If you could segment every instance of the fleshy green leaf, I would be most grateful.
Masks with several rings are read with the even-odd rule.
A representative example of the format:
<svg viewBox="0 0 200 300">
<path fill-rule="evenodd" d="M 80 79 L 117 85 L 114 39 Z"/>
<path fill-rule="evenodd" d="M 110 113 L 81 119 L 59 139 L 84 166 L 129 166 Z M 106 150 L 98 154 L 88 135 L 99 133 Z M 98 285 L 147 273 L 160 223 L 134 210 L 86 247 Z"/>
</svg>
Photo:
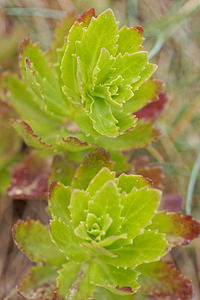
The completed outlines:
<svg viewBox="0 0 200 300">
<path fill-rule="evenodd" d="M 149 225 L 151 220 L 159 206 L 161 198 L 161 191 L 154 189 L 150 189 L 145 187 L 138 190 L 134 189 L 127 195 L 123 197 L 122 206 L 123 204 L 122 216 L 124 220 L 121 227 L 121 232 L 128 234 L 128 238 L 132 239 L 143 231 L 146 226 Z"/>
<path fill-rule="evenodd" d="M 85 221 L 87 214 L 88 203 L 90 198 L 88 193 L 87 192 L 82 190 L 78 190 L 74 189 L 71 196 L 70 205 L 71 218 L 72 222 L 75 227 L 79 225 L 82 221 Z"/>
<path fill-rule="evenodd" d="M 122 247 L 111 252 L 118 257 L 113 258 L 109 257 L 101 257 L 104 261 L 114 266 L 126 267 L 130 267 L 142 264 L 145 262 L 152 262 L 158 260 L 165 255 L 168 249 L 168 244 L 163 234 L 161 234 L 151 231 L 145 231 L 143 234 L 139 235 L 134 239 L 132 244 Z"/>
<path fill-rule="evenodd" d="M 87 188 L 88 193 L 92 196 L 96 193 L 96 191 L 100 190 L 100 189 L 107 181 L 114 180 L 115 176 L 115 173 L 110 171 L 111 170 L 105 167 L 98 172 L 96 176 L 94 176 Z"/>
<path fill-rule="evenodd" d="M 65 258 L 58 250 L 54 245 L 50 238 L 49 231 L 47 226 L 43 225 L 38 221 L 27 220 L 26 222 L 19 220 L 14 227 L 13 234 L 14 240 L 19 249 L 27 255 L 32 261 L 37 262 L 41 262 L 46 263 L 51 265 L 60 266 L 65 262 Z"/>
<path fill-rule="evenodd" d="M 142 48 L 142 44 L 144 40 L 143 35 L 143 31 L 142 27 L 138 26 L 128 28 L 125 26 L 119 30 L 118 46 L 118 52 L 116 53 L 121 53 L 122 55 L 126 53 L 132 53 L 140 51 Z"/>
<path fill-rule="evenodd" d="M 110 106 L 102 99 L 100 98 L 96 98 L 92 105 L 90 117 L 93 122 L 94 129 L 99 133 L 106 136 L 116 136 L 118 133 L 117 121 L 114 117 L 111 110 Z"/>
<path fill-rule="evenodd" d="M 164 261 L 160 261 L 141 265 L 137 267 L 137 271 L 142 273 L 141 274 L 138 279 L 138 281 L 141 285 L 141 292 L 149 296 L 158 297 L 160 298 L 173 300 L 174 299 L 183 299 L 188 300 L 193 298 L 193 289 L 190 281 L 184 277 L 180 271 L 174 268 L 172 263 Z"/>
<path fill-rule="evenodd" d="M 93 72 L 94 68 L 97 63 L 100 52 L 102 48 L 106 49 L 113 55 L 115 54 L 117 49 L 115 44 L 117 40 L 117 32 L 118 26 L 112 11 L 108 9 L 104 12 L 97 17 L 99 18 L 92 18 L 87 30 L 84 33 L 81 41 L 78 48 L 78 54 L 80 57 L 81 67 L 85 80 L 88 80 Z"/>
<path fill-rule="evenodd" d="M 120 225 L 120 217 L 122 208 L 120 204 L 120 194 L 119 194 L 117 186 L 114 181 L 107 181 L 99 191 L 97 191 L 93 198 L 89 203 L 89 212 L 90 212 L 94 214 L 98 217 L 100 217 L 108 214 L 112 220 L 112 224 L 110 226 L 106 235 L 112 234 L 116 233 L 119 229 Z"/>
<path fill-rule="evenodd" d="M 88 185 L 94 176 L 100 171 L 102 167 L 106 167 L 110 169 L 112 168 L 112 163 L 110 160 L 109 154 L 103 149 L 102 148 L 98 148 L 94 150 L 87 156 L 80 166 L 76 171 L 74 178 L 72 182 L 72 187 L 78 189 L 86 189 Z"/>
<path fill-rule="evenodd" d="M 79 242 L 79 240 L 75 235 L 72 228 L 68 225 L 63 222 L 59 219 L 55 217 L 51 222 L 51 231 L 52 237 L 56 244 L 59 250 L 68 258 L 78 262 L 86 261 L 88 259 L 89 255 L 81 245 Z"/>
<path fill-rule="evenodd" d="M 139 89 L 134 92 L 134 96 L 127 102 L 125 103 L 124 107 L 124 111 L 127 112 L 131 112 L 133 113 L 137 111 L 143 107 L 150 102 L 155 101 L 158 99 L 159 94 L 163 87 L 163 83 L 160 81 L 159 81 L 152 78 L 142 84 L 142 85 Z"/>
<path fill-rule="evenodd" d="M 67 187 L 62 184 L 63 183 L 53 182 L 50 187 L 49 196 L 49 213 L 50 211 L 52 217 L 60 217 L 64 223 L 69 224 L 70 220 L 70 213 L 68 208 L 70 201 L 71 194 L 71 190 L 70 187 Z"/>
<path fill-rule="evenodd" d="M 183 245 L 190 243 L 190 241 L 200 236 L 200 222 L 194 219 L 192 216 L 184 215 L 178 212 L 176 213 L 164 211 L 161 211 L 156 214 L 152 220 L 152 224 L 147 228 L 154 229 L 158 229 L 159 232 L 164 233 L 166 234 L 166 238 L 171 246 L 173 247 Z"/>
<path fill-rule="evenodd" d="M 112 266 L 106 265 L 101 262 L 96 262 L 94 261 L 91 265 L 91 281 L 97 286 L 99 286 L 111 291 L 115 294 L 120 295 L 133 294 L 139 287 L 138 283 L 137 285 L 136 279 L 138 274 L 133 270 L 129 268 L 128 269 L 118 268 Z"/>
<path fill-rule="evenodd" d="M 26 299 L 38 299 L 43 300 L 52 299 L 52 296 L 54 291 L 56 287 L 55 280 L 56 282 L 56 270 L 51 266 L 45 265 L 47 266 L 34 266 L 30 267 L 29 272 L 27 276 L 23 278 L 18 287 L 18 293 Z"/>
<path fill-rule="evenodd" d="M 158 130 L 154 128 L 153 124 L 145 122 L 141 119 L 137 124 L 137 125 L 132 131 L 119 136 L 113 139 L 111 139 L 108 137 L 103 137 L 103 136 L 98 138 L 98 144 L 103 147 L 109 150 L 110 151 L 123 151 L 130 150 L 134 148 L 141 148 L 146 146 L 146 145 L 155 141 L 159 138 L 160 134 Z"/>
<path fill-rule="evenodd" d="M 128 175 L 124 173 L 122 174 L 121 174 L 117 180 L 118 187 L 122 189 L 120 190 L 123 191 L 127 193 L 130 193 L 133 188 L 140 189 L 144 187 L 150 187 L 150 185 L 148 181 L 146 179 L 139 175 L 135 175 L 131 174 Z"/>
</svg>

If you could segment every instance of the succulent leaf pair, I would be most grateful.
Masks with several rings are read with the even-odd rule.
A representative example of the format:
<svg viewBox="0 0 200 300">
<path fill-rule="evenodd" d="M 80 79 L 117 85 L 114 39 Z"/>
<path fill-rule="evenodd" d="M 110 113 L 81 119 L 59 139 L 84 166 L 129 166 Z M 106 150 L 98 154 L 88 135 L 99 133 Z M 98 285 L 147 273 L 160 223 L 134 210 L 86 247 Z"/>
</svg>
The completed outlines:
<svg viewBox="0 0 200 300">
<path fill-rule="evenodd" d="M 22 80 L 8 73 L 2 75 L 1 86 L 8 90 L 7 96 L 1 95 L 15 108 L 20 118 L 13 121 L 13 125 L 28 145 L 42 149 L 57 151 L 68 151 L 75 152 L 85 150 L 96 145 L 104 147 L 108 150 L 115 151 L 128 150 L 135 147 L 142 147 L 158 138 L 158 131 L 154 129 L 152 123 L 136 119 L 135 113 L 148 103 L 156 100 L 162 89 L 162 83 L 151 78 L 156 69 L 156 65 L 148 63 L 148 53 L 142 50 L 142 28 L 137 26 L 132 28 L 123 27 L 119 30 L 113 13 L 109 8 L 96 18 L 94 10 L 90 9 L 73 24 L 75 18 L 74 14 L 69 15 L 63 23 L 51 47 L 47 53 L 43 53 L 36 44 L 32 44 L 30 40 L 25 39 L 21 46 L 20 55 L 20 68 Z M 65 42 L 63 36 L 67 36 Z"/>
<path fill-rule="evenodd" d="M 151 188 L 148 181 L 141 176 L 123 174 L 118 177 L 110 170 L 111 164 L 106 153 L 100 148 L 96 148 L 77 170 L 70 186 L 65 186 L 61 183 L 55 182 L 51 185 L 49 203 L 49 211 L 51 215 L 50 230 L 50 236 L 47 227 L 36 221 L 18 222 L 14 229 L 14 237 L 18 246 L 31 259 L 36 262 L 46 264 L 43 272 L 40 267 L 34 267 L 31 274 L 19 286 L 20 293 L 29 299 L 29 292 L 33 290 L 33 286 L 29 284 L 30 278 L 37 277 L 36 286 L 44 286 L 47 281 L 50 286 L 48 292 L 52 298 L 52 288 L 56 289 L 58 296 L 62 299 L 135 299 L 141 294 L 155 296 L 156 292 L 162 294 L 170 299 L 190 299 L 193 292 L 189 281 L 182 276 L 180 272 L 176 270 L 168 263 L 159 260 L 173 247 L 187 243 L 200 234 L 200 224 L 191 217 L 185 216 L 178 213 L 168 213 L 164 211 L 157 211 L 160 203 L 161 191 Z M 188 298 L 183 298 L 183 290 L 187 288 Z M 57 286 L 55 284 L 56 273 L 58 271 Z M 172 279 L 176 276 L 175 287 Z M 158 269 L 164 273 L 156 274 Z M 172 298 L 177 294 L 177 298 Z"/>
</svg>

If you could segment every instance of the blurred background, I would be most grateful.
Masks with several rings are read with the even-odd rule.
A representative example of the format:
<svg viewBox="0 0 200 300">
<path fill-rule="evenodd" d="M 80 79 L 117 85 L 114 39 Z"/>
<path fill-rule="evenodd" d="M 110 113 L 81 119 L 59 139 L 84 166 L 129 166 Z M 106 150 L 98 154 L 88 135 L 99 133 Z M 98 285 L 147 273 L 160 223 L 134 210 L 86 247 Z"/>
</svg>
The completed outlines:
<svg viewBox="0 0 200 300">
<path fill-rule="evenodd" d="M 34 41 L 39 42 L 43 50 L 47 50 L 52 40 L 55 27 L 66 14 L 75 11 L 78 15 L 93 6 L 98 14 L 109 6 L 114 10 L 121 26 L 125 24 L 129 26 L 143 25 L 145 38 L 144 49 L 150 51 L 150 60 L 159 66 L 155 76 L 156 78 L 165 82 L 165 90 L 170 97 L 164 111 L 157 121 L 157 127 L 161 129 L 162 138 L 158 141 L 144 150 L 138 150 L 134 152 L 134 157 L 141 156 L 148 157 L 152 166 L 162 166 L 165 177 L 163 184 L 166 200 L 171 210 L 180 210 L 200 219 L 200 91 L 200 0 L 194 0 L 94 0 L 0 0 L 0 73 L 6 70 L 13 70 L 18 73 L 18 52 L 20 43 L 24 37 L 29 37 Z M 14 247 L 11 243 L 10 230 L 14 222 L 20 217 L 43 218 L 38 212 L 44 208 L 43 200 L 31 201 L 27 204 L 22 200 L 14 201 L 7 197 L 5 191 L 10 179 L 7 167 L 20 155 L 20 151 L 23 147 L 21 140 L 13 133 L 12 128 L 3 129 L 10 126 L 6 121 L 13 114 L 0 102 L 0 123 L 1 129 L 0 134 L 0 239 L 3 243 L 0 247 L 0 273 L 3 283 L 0 288 L 0 299 L 15 299 L 15 286 L 18 280 L 26 270 L 28 262 Z M 200 239 L 195 241 L 189 246 L 173 251 L 172 255 L 175 263 L 187 277 L 191 279 L 196 290 L 195 300 L 200 300 Z M 5 139 L 3 132 L 12 137 L 6 145 L 1 144 L 1 140 Z M 26 204 L 26 210 L 22 209 Z"/>
</svg>

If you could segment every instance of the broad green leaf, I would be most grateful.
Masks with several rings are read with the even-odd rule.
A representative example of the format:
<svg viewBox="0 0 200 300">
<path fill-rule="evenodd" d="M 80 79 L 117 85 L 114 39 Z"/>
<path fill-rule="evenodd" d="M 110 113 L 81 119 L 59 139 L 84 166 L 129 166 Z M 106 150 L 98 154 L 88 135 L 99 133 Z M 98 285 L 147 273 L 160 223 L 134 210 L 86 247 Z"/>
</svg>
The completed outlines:
<svg viewBox="0 0 200 300">
<path fill-rule="evenodd" d="M 144 122 L 142 119 L 138 121 L 137 125 L 132 131 L 119 136 L 115 138 L 111 139 L 108 137 L 102 136 L 98 138 L 98 144 L 103 147 L 110 151 L 123 151 L 130 150 L 134 148 L 140 148 L 144 147 L 148 144 L 153 142 L 157 140 L 160 134 L 159 131 L 155 129 L 152 123 Z"/>
<path fill-rule="evenodd" d="M 128 238 L 132 239 L 142 232 L 146 226 L 150 224 L 152 218 L 155 214 L 160 204 L 161 196 L 161 192 L 158 190 L 145 187 L 138 190 L 134 189 L 127 195 L 123 196 L 122 206 L 123 204 L 122 216 L 124 219 L 121 226 L 121 233 L 127 233 Z"/>
<path fill-rule="evenodd" d="M 89 202 L 89 206 L 88 207 L 89 211 L 99 217 L 103 215 L 107 215 L 108 214 L 113 221 L 108 230 L 106 234 L 106 236 L 115 234 L 119 229 L 120 227 L 120 221 L 121 223 L 120 217 L 122 208 L 120 204 L 120 195 L 117 186 L 114 181 L 107 181 L 103 186 L 94 196 L 92 200 Z"/>
<path fill-rule="evenodd" d="M 88 192 L 81 190 L 74 189 L 72 192 L 72 193 L 70 201 L 70 205 L 69 210 L 70 208 L 72 224 L 76 227 L 83 221 L 85 221 L 87 215 L 88 209 L 88 203 L 90 199 L 90 196 Z"/>
<path fill-rule="evenodd" d="M 71 261 L 66 264 L 65 264 L 61 270 L 60 269 L 59 276 L 57 282 L 58 294 L 66 299 L 80 300 L 81 299 L 89 299 L 92 297 L 94 286 L 90 281 L 90 274 L 91 270 L 90 266 L 90 262 L 87 262 L 82 264 L 78 264 L 72 261 Z"/>
<path fill-rule="evenodd" d="M 120 189 L 121 187 L 121 191 L 124 192 L 129 193 L 131 192 L 133 188 L 138 189 L 140 189 L 144 187 L 150 187 L 150 185 L 148 181 L 143 177 L 141 175 L 137 175 L 131 174 L 128 175 L 124 173 L 120 175 L 118 179 L 116 179 L 117 184 Z"/>
<path fill-rule="evenodd" d="M 168 244 L 165 238 L 164 234 L 157 233 L 152 231 L 145 231 L 143 234 L 139 235 L 134 239 L 132 244 L 125 246 L 121 248 L 112 250 L 112 253 L 118 257 L 113 258 L 104 256 L 100 258 L 105 262 L 114 266 L 124 267 L 133 267 L 144 263 L 156 261 L 166 254 L 168 250 Z"/>
<path fill-rule="evenodd" d="M 154 262 L 152 263 L 142 264 L 135 269 L 142 274 L 137 278 L 141 286 L 141 292 L 149 296 L 156 297 L 160 297 L 161 294 L 163 299 L 192 299 L 194 295 L 194 292 L 190 281 L 184 277 L 182 273 L 173 266 L 171 262 L 162 261 Z"/>
<path fill-rule="evenodd" d="M 93 84 L 97 84 L 96 85 L 105 83 L 108 78 L 109 75 L 113 69 L 112 68 L 113 65 L 115 60 L 114 57 L 112 57 L 110 53 L 107 49 L 103 48 L 101 48 L 101 51 L 96 65 L 93 72 Z"/>
<path fill-rule="evenodd" d="M 150 102 L 157 100 L 157 98 L 163 87 L 163 86 L 162 82 L 151 78 L 142 84 L 142 85 L 139 89 L 134 92 L 134 96 L 129 101 L 125 103 L 123 108 L 125 112 L 131 112 L 133 113 L 137 111 L 143 107 Z"/>
<path fill-rule="evenodd" d="M 148 62 L 145 66 L 145 68 L 143 70 L 140 74 L 140 79 L 132 85 L 133 87 L 133 91 L 139 90 L 138 89 L 143 83 L 151 77 L 156 70 L 157 69 L 157 65 L 149 63 Z"/>
<path fill-rule="evenodd" d="M 97 286 L 99 286 L 111 291 L 115 294 L 120 295 L 132 294 L 137 290 L 139 286 L 136 281 L 136 279 L 138 275 L 135 271 L 129 268 L 128 269 L 118 268 L 111 266 L 105 264 L 100 261 L 96 261 L 94 260 L 91 264 L 91 281 Z M 128 286 L 131 288 L 127 289 L 127 287 Z"/>
<path fill-rule="evenodd" d="M 18 120 L 14 121 L 13 119 L 12 124 L 13 126 L 19 135 L 23 138 L 25 142 L 28 146 L 33 147 L 39 149 L 51 151 L 52 145 L 48 144 L 45 143 L 39 136 L 34 133 L 32 129 L 26 122 Z"/>
<path fill-rule="evenodd" d="M 46 265 L 44 266 L 34 266 L 30 267 L 28 275 L 24 277 L 20 283 L 20 284 L 17 289 L 21 296 L 22 296 L 26 299 L 37 299 L 44 300 L 51 299 L 54 291 L 56 287 L 56 271 L 52 266 Z"/>
<path fill-rule="evenodd" d="M 19 220 L 14 227 L 13 236 L 14 236 L 14 240 L 18 248 L 28 256 L 32 261 L 40 263 L 46 263 L 52 265 L 58 266 L 62 265 L 65 261 L 65 257 L 58 250 L 54 245 L 50 238 L 48 227 L 42 224 L 38 221 L 33 221 L 29 219 L 26 222 Z"/>
<path fill-rule="evenodd" d="M 89 78 L 91 78 L 91 74 L 93 74 L 94 67 L 96 66 L 102 47 L 103 48 L 107 49 L 113 56 L 116 52 L 117 32 L 118 26 L 112 11 L 108 9 L 101 14 L 96 18 L 92 18 L 92 19 L 87 29 L 84 33 L 80 43 L 78 47 L 78 54 L 80 57 L 81 68 L 84 79 L 88 81 Z"/>
<path fill-rule="evenodd" d="M 77 169 L 74 177 L 72 181 L 72 188 L 81 189 L 86 189 L 88 186 L 93 177 L 103 168 L 101 167 L 106 167 L 110 169 L 112 168 L 112 163 L 110 160 L 109 154 L 105 150 L 101 148 L 97 148 L 90 153 L 81 164 L 79 168 Z"/>
<path fill-rule="evenodd" d="M 51 231 L 52 237 L 58 248 L 66 257 L 66 258 L 71 259 L 78 262 L 86 261 L 89 257 L 88 253 L 86 251 L 81 245 L 79 240 L 75 235 L 73 229 L 68 225 L 61 221 L 62 220 L 55 217 L 54 218 L 51 222 Z"/>
<path fill-rule="evenodd" d="M 88 186 L 87 191 L 92 197 L 104 184 L 108 181 L 113 180 L 114 180 L 115 176 L 115 173 L 113 172 L 111 172 L 111 170 L 105 167 L 104 167 L 97 173 L 96 177 L 95 175 Z"/>
<path fill-rule="evenodd" d="M 117 112 L 116 108 L 113 112 L 114 117 L 116 118 L 118 122 L 117 125 L 119 128 L 119 132 L 122 133 L 128 130 L 133 127 L 137 124 L 137 118 L 132 114 L 128 114 L 118 110 Z"/>
<path fill-rule="evenodd" d="M 99 133 L 103 135 L 112 137 L 118 135 L 119 126 L 118 128 L 117 125 L 117 121 L 113 115 L 110 107 L 104 99 L 99 98 L 95 98 L 95 99 L 92 105 L 91 110 L 90 117 L 93 122 L 93 126 L 95 130 Z"/>
<path fill-rule="evenodd" d="M 132 53 L 140 51 L 142 48 L 142 44 L 144 40 L 143 35 L 143 31 L 142 27 L 138 26 L 128 28 L 125 26 L 119 30 L 118 46 L 118 49 L 117 54 L 120 53 L 123 55 L 123 54 L 128 53 Z"/>
<path fill-rule="evenodd" d="M 147 62 L 147 52 L 145 52 L 141 51 L 141 52 L 130 54 L 127 53 L 122 56 L 123 55 L 118 55 L 115 62 L 113 66 L 115 69 L 114 73 L 111 75 L 115 78 L 119 76 L 119 75 L 123 77 L 124 81 L 123 84 L 132 84 L 140 79 L 140 75 L 144 68 Z"/>
<path fill-rule="evenodd" d="M 154 229 L 152 230 L 156 229 L 160 232 L 166 234 L 166 238 L 171 246 L 174 247 L 188 244 L 192 240 L 200 236 L 200 222 L 192 217 L 193 216 L 183 215 L 177 211 L 177 213 L 173 212 L 161 211 L 156 214 L 152 220 L 152 224 L 147 228 Z"/>
<path fill-rule="evenodd" d="M 114 163 L 114 171 L 118 173 L 120 173 L 128 170 L 131 169 L 132 165 L 132 164 L 128 162 L 128 155 L 123 154 L 119 152 L 115 151 L 110 153 L 111 159 Z"/>
<path fill-rule="evenodd" d="M 71 191 L 70 187 L 67 187 L 62 184 L 55 181 L 51 184 L 49 194 L 49 213 L 50 211 L 52 217 L 57 217 L 62 219 L 62 221 L 69 225 L 70 223 L 70 213 L 68 207 L 70 203 Z"/>
</svg>

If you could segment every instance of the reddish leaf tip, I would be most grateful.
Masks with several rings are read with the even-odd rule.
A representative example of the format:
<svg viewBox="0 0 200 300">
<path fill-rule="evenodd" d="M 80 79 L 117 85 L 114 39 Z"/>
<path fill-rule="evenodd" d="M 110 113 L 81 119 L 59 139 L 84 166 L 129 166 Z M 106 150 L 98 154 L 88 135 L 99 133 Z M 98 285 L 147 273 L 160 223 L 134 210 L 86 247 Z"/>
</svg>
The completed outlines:
<svg viewBox="0 0 200 300">
<path fill-rule="evenodd" d="M 144 30 L 142 26 L 138 25 L 133 27 L 135 29 L 133 30 L 137 30 L 142 36 L 144 34 Z"/>
<path fill-rule="evenodd" d="M 87 24 L 88 25 L 92 17 L 96 17 L 95 13 L 95 9 L 93 8 L 91 8 L 89 9 L 82 14 L 77 20 L 79 23 L 83 23 L 82 22 Z"/>
</svg>

